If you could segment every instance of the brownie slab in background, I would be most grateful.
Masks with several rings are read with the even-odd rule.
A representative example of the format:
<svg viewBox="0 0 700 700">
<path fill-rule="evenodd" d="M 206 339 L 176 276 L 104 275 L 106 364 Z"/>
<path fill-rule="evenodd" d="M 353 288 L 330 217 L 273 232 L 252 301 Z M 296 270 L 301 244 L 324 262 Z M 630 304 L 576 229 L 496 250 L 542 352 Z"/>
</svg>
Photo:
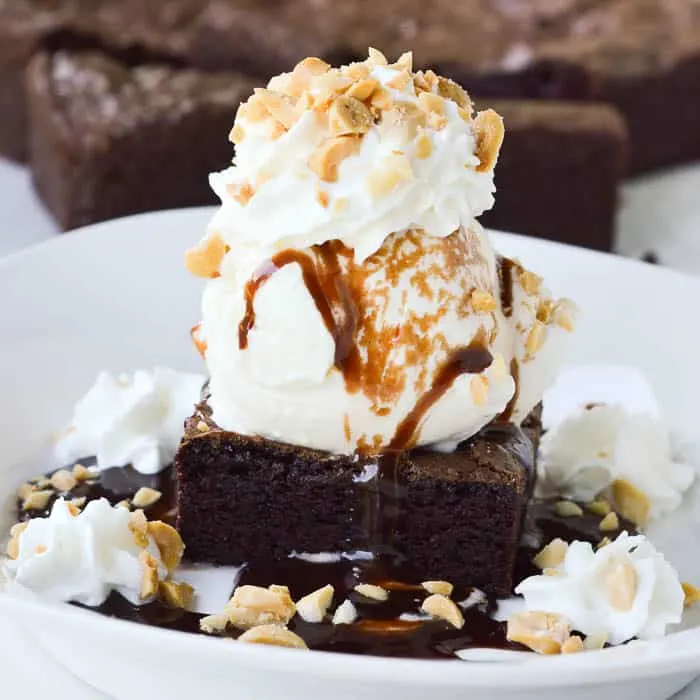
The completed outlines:
<svg viewBox="0 0 700 700">
<path fill-rule="evenodd" d="M 130 64 L 161 62 L 176 66 L 201 68 L 213 71 L 238 71 L 258 77 L 257 85 L 273 74 L 285 70 L 306 55 L 305 50 L 309 43 L 320 43 L 284 23 L 287 18 L 278 0 L 41 0 L 0 0 L 0 115 L 0 155 L 21 161 L 28 158 L 28 135 L 25 81 L 25 71 L 33 56 L 43 50 L 73 50 L 89 48 L 120 56 Z M 304 8 L 295 0 L 292 4 L 292 16 L 303 14 Z"/>
<path fill-rule="evenodd" d="M 539 424 L 536 411 L 524 431 L 510 426 L 491 429 L 462 444 L 457 452 L 448 455 L 418 451 L 401 455 L 392 466 L 398 477 L 398 497 L 386 496 L 394 490 L 389 480 L 380 484 L 375 476 L 378 457 L 355 459 L 223 431 L 212 422 L 206 404 L 201 404 L 186 424 L 185 436 L 175 459 L 178 489 L 178 525 L 190 560 L 239 565 L 243 563 L 268 565 L 287 558 L 291 552 L 388 551 L 406 563 L 393 575 L 412 578 L 414 583 L 431 579 L 445 579 L 457 584 L 478 586 L 491 593 L 509 594 L 524 511 L 533 486 L 536 445 L 530 437 L 539 440 Z"/>
<path fill-rule="evenodd" d="M 0 154 L 16 160 L 25 160 L 28 156 L 28 146 L 25 71 L 32 57 L 43 48 L 61 47 L 68 49 L 88 46 L 118 50 L 138 60 L 146 56 L 171 59 L 183 63 L 182 55 L 186 47 L 181 32 L 192 20 L 203 4 L 203 0 L 170 0 L 166 2 L 144 2 L 138 0 L 17 0 L 0 0 L 0 115 Z"/>
<path fill-rule="evenodd" d="M 627 122 L 632 144 L 629 173 L 638 173 L 700 158 L 700 135 L 697 125 L 700 120 L 700 22 L 700 2 L 696 0 L 610 0 L 594 3 L 576 0 L 577 9 L 565 23 L 538 42 L 536 53 L 539 58 L 582 67 L 590 77 L 592 87 L 587 99 L 605 101 L 619 109 Z"/>
<path fill-rule="evenodd" d="M 453 77 L 472 93 L 486 97 L 605 102 L 618 109 L 627 122 L 632 146 L 628 172 L 634 174 L 700 158 L 700 135 L 696 126 L 700 117 L 700 4 L 697 0 L 579 0 L 511 2 L 488 0 L 484 3 L 456 3 L 440 0 L 436 3 L 426 3 L 422 14 L 417 9 L 411 25 L 416 38 L 410 42 L 419 61 L 438 66 L 439 71 Z M 430 39 L 434 36 L 441 38 L 443 45 Z"/>
<path fill-rule="evenodd" d="M 254 83 L 239 74 L 211 75 L 192 70 L 178 70 L 163 65 L 130 66 L 99 52 L 59 52 L 37 54 L 29 67 L 27 77 L 31 139 L 31 166 L 37 190 L 64 230 L 107 219 L 150 210 L 214 203 L 215 199 L 208 185 L 208 173 L 226 166 L 230 147 L 225 139 L 240 101 L 251 93 Z"/>
<path fill-rule="evenodd" d="M 495 207 L 481 216 L 481 221 L 485 226 L 607 251 L 612 249 L 619 184 L 624 172 L 628 153 L 628 139 L 625 123 L 617 112 L 607 105 L 540 101 L 508 100 L 476 100 L 482 105 L 492 107 L 503 117 L 506 133 L 495 174 L 497 191 Z"/>
</svg>

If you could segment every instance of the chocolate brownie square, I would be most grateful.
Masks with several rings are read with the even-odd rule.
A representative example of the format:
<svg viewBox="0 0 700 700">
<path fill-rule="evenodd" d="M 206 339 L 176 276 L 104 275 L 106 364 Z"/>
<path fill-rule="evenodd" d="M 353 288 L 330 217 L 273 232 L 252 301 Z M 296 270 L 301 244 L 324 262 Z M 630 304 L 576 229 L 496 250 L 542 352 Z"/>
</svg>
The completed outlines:
<svg viewBox="0 0 700 700">
<path fill-rule="evenodd" d="M 207 404 L 200 404 L 185 425 L 185 434 L 175 459 L 177 478 L 177 528 L 186 544 L 188 560 L 223 564 L 264 563 L 285 558 L 292 552 L 330 552 L 360 549 L 366 546 L 366 536 L 354 515 L 361 510 L 363 496 L 354 485 L 361 478 L 365 464 L 348 456 L 339 456 L 221 430 L 211 421 Z"/>
<path fill-rule="evenodd" d="M 410 553 L 411 568 L 423 579 L 435 579 L 464 583 L 497 595 L 509 595 L 512 589 L 512 578 L 523 519 L 534 483 L 535 446 L 523 430 L 508 424 L 500 426 L 496 424 L 464 443 L 452 455 L 418 450 L 409 454 L 401 474 L 405 491 L 404 504 L 405 514 L 397 536 L 397 546 L 400 551 Z"/>
<path fill-rule="evenodd" d="M 496 100 L 483 102 L 496 110 L 504 119 L 506 134 L 495 171 L 496 199 L 494 208 L 480 218 L 485 226 L 607 251 L 612 249 L 619 184 L 625 169 L 628 150 L 628 139 L 624 121 L 614 109 L 606 105 L 540 101 Z"/>
<path fill-rule="evenodd" d="M 539 438 L 539 423 L 536 414 L 522 430 L 510 425 L 494 426 L 461 445 L 455 453 L 443 454 L 419 450 L 394 457 L 390 467 L 397 480 L 387 477 L 382 457 L 362 457 L 335 455 L 221 430 L 211 419 L 207 403 L 201 403 L 186 424 L 185 435 L 175 459 L 178 497 L 177 526 L 186 544 L 188 559 L 223 564 L 267 564 L 287 558 L 292 552 L 368 551 L 401 559 L 403 573 L 419 584 L 423 580 L 444 578 L 456 584 L 473 585 L 490 592 L 505 594 L 511 590 L 513 567 L 525 508 L 534 483 L 535 440 Z"/>
<path fill-rule="evenodd" d="M 38 54 L 29 67 L 27 78 L 30 117 L 31 163 L 36 188 L 64 230 L 111 218 L 149 210 L 215 203 L 206 178 L 211 171 L 225 167 L 229 150 L 226 139 L 238 105 L 254 89 L 251 80 L 238 74 L 210 75 L 191 70 L 178 70 L 162 65 L 131 66 L 98 52 L 59 52 Z"/>
</svg>

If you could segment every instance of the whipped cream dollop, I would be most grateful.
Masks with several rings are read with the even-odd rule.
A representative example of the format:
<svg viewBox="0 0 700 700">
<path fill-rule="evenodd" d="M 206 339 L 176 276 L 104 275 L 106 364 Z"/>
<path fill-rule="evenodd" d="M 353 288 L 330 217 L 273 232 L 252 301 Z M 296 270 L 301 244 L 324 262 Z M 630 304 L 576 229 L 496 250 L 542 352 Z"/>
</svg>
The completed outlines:
<svg viewBox="0 0 700 700">
<path fill-rule="evenodd" d="M 63 602 L 71 601 L 94 607 L 102 604 L 114 590 L 135 605 L 146 603 L 156 594 L 154 590 L 144 599 L 144 581 L 152 568 L 158 580 L 163 580 L 169 575 L 153 536 L 145 534 L 139 543 L 132 525 L 132 515 L 128 509 L 112 506 L 104 499 L 89 502 L 79 514 L 62 498 L 55 502 L 49 517 L 31 519 L 16 535 L 18 548 L 16 558 L 8 560 L 7 567 L 16 582 L 48 600 Z"/>
<path fill-rule="evenodd" d="M 192 414 L 194 405 L 198 402 L 205 377 L 201 375 L 184 373 L 165 368 L 157 368 L 152 371 L 138 370 L 133 375 L 123 374 L 116 377 L 106 372 L 101 373 L 93 386 L 76 406 L 69 427 L 64 431 L 55 447 L 56 457 L 62 464 L 90 456 L 96 456 L 98 469 L 130 465 L 143 474 L 155 474 L 171 463 L 183 433 L 184 420 Z"/>
<path fill-rule="evenodd" d="M 658 418 L 647 413 L 636 413 L 620 405 L 593 404 L 581 409 L 544 434 L 541 444 L 540 477 L 539 491 L 587 502 L 611 487 L 613 496 L 618 490 L 621 483 L 627 483 L 639 491 L 637 499 L 642 504 L 642 518 L 633 518 L 640 524 L 675 510 L 681 503 L 683 495 L 695 479 L 695 468 L 674 457 L 668 427 Z"/>
<path fill-rule="evenodd" d="M 577 541 L 571 543 L 561 564 L 543 574 L 526 578 L 514 591 L 523 597 L 527 610 L 558 614 L 568 619 L 572 629 L 587 635 L 605 635 L 610 644 L 619 644 L 633 638 L 648 639 L 664 636 L 667 626 L 680 622 L 684 603 L 684 593 L 676 571 L 643 535 L 631 536 L 624 531 L 612 542 L 596 550 L 588 543 Z"/>
<path fill-rule="evenodd" d="M 557 369 L 574 320 L 571 304 L 552 298 L 540 279 L 515 262 L 496 256 L 488 236 L 474 218 L 492 203 L 493 171 L 504 130 L 499 116 L 490 110 L 474 115 L 469 97 L 458 85 L 431 72 L 413 72 L 409 54 L 390 66 L 380 53 L 371 51 L 369 60 L 334 70 L 318 59 L 305 59 L 290 73 L 275 78 L 240 108 L 232 133 L 237 152 L 233 167 L 211 179 L 223 202 L 204 240 L 186 256 L 189 270 L 208 279 L 203 298 L 201 323 L 194 338 L 209 367 L 212 418 L 221 428 L 338 453 L 370 452 L 424 445 L 449 451 L 500 414 L 518 423 L 536 404 Z"/>
<path fill-rule="evenodd" d="M 336 239 L 353 249 L 358 263 L 379 249 L 390 232 L 419 227 L 443 238 L 494 205 L 493 164 L 479 160 L 479 143 L 490 137 L 481 131 L 482 123 L 473 119 L 470 100 L 459 86 L 433 74 L 413 73 L 410 53 L 391 66 L 379 52 L 372 52 L 369 60 L 336 70 L 316 58 L 302 61 L 292 72 L 275 77 L 239 109 L 231 136 L 237 147 L 233 167 L 211 176 L 211 185 L 223 202 L 210 227 L 233 248 L 272 252 L 285 248 L 304 248 Z M 490 128 L 503 129 L 497 117 Z"/>
</svg>

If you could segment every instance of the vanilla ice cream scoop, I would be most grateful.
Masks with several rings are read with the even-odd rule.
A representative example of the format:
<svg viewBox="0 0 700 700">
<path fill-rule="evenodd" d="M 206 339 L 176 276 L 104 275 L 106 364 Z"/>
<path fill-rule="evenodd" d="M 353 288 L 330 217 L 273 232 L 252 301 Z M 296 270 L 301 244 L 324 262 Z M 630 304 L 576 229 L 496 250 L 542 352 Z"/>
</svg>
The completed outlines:
<svg viewBox="0 0 700 700">
<path fill-rule="evenodd" d="M 457 84 L 429 72 L 413 72 L 409 53 L 390 66 L 379 52 L 370 51 L 369 60 L 334 70 L 318 59 L 305 59 L 290 73 L 277 77 L 240 107 L 231 136 L 238 149 L 232 168 L 212 176 L 212 185 L 223 201 L 203 242 L 186 256 L 190 270 L 209 279 L 203 298 L 203 320 L 194 337 L 209 367 L 212 417 L 221 428 L 338 453 L 371 452 L 425 445 L 448 451 L 499 415 L 519 422 L 540 398 L 559 360 L 561 341 L 572 327 L 568 304 L 548 298 L 540 279 L 513 262 L 497 257 L 485 232 L 474 218 L 493 204 L 493 169 L 504 132 L 501 120 L 491 109 L 473 116 L 470 99 Z"/>
</svg>

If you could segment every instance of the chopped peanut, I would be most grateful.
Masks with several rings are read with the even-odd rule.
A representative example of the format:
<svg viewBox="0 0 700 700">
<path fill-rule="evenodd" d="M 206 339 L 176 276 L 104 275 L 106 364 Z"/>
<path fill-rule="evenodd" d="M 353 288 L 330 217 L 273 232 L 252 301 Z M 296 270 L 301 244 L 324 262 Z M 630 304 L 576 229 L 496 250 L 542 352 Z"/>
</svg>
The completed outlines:
<svg viewBox="0 0 700 700">
<path fill-rule="evenodd" d="M 239 629 L 247 629 L 262 625 L 273 623 L 278 624 L 286 624 L 294 615 L 296 608 L 287 588 L 278 586 L 267 588 L 249 585 L 245 585 L 237 588 L 232 598 L 226 606 L 225 611 L 230 623 Z"/>
<path fill-rule="evenodd" d="M 327 139 L 321 143 L 311 155 L 308 162 L 310 168 L 321 180 L 329 182 L 336 182 L 338 173 L 338 167 L 343 160 L 356 152 L 359 147 L 359 140 L 357 136 L 351 135 L 338 136 Z"/>
<path fill-rule="evenodd" d="M 476 154 L 479 159 L 480 163 L 477 167 L 477 172 L 483 172 L 492 170 L 496 162 L 504 136 L 504 132 L 503 119 L 494 111 L 489 109 L 478 113 L 474 122 L 474 126 L 477 142 L 477 150 Z"/>
<path fill-rule="evenodd" d="M 429 614 L 433 617 L 444 620 L 457 629 L 461 629 L 464 625 L 464 618 L 462 612 L 454 602 L 444 595 L 434 594 L 424 600 L 421 606 L 421 610 Z"/>
<path fill-rule="evenodd" d="M 283 626 L 275 624 L 267 624 L 254 627 L 245 632 L 238 638 L 237 642 L 262 644 L 276 646 L 300 649 L 309 649 L 303 639 Z"/>
<path fill-rule="evenodd" d="M 219 267 L 223 258 L 227 251 L 227 247 L 224 241 L 219 234 L 214 233 L 186 253 L 185 262 L 186 266 L 190 273 L 196 276 L 206 278 L 214 278 L 219 276 Z"/>
<path fill-rule="evenodd" d="M 453 589 L 453 585 L 447 581 L 437 580 L 430 580 L 428 581 L 424 581 L 421 585 L 429 594 L 437 594 L 447 596 L 451 596 Z"/>
<path fill-rule="evenodd" d="M 568 543 L 559 538 L 555 538 L 548 544 L 534 557 L 533 562 L 536 566 L 542 570 L 558 567 L 565 559 L 568 549 Z"/>
</svg>

